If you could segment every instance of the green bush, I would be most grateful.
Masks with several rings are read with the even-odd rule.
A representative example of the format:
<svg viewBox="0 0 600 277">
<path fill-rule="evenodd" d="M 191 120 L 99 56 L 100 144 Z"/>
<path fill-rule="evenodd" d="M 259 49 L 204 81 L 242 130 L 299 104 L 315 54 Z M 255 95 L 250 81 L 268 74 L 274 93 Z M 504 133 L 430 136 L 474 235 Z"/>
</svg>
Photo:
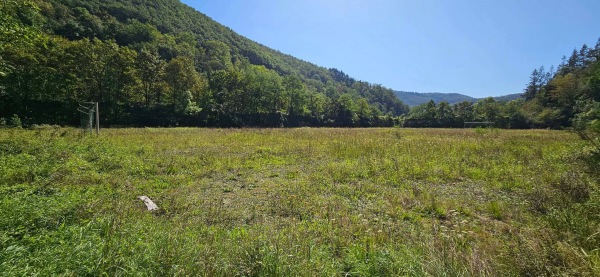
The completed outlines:
<svg viewBox="0 0 600 277">
<path fill-rule="evenodd" d="M 22 124 L 21 120 L 17 114 L 13 114 L 13 115 L 10 119 L 9 117 L 8 124 L 6 124 L 10 127 L 17 128 L 22 128 Z"/>
</svg>

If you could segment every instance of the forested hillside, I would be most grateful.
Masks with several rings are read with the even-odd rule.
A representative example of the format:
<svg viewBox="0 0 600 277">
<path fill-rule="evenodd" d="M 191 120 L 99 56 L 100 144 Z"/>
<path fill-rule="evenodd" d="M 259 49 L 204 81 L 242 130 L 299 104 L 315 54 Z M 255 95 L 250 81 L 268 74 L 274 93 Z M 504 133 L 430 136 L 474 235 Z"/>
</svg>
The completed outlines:
<svg viewBox="0 0 600 277">
<path fill-rule="evenodd" d="M 569 58 L 563 57 L 562 63 L 555 69 L 547 70 L 543 67 L 534 70 L 524 91 L 524 98 L 508 101 L 501 99 L 488 98 L 480 100 L 475 103 L 466 100 L 452 105 L 446 101 L 438 102 L 432 101 L 413 107 L 404 122 L 404 126 L 413 127 L 462 127 L 465 122 L 491 122 L 495 127 L 508 128 L 548 128 L 559 129 L 573 127 L 581 129 L 588 124 L 598 124 L 600 116 L 600 39 L 593 49 L 585 44 L 578 50 L 574 50 Z"/>
<path fill-rule="evenodd" d="M 106 1 L 96 0 L 43 0 L 27 1 L 7 1 L 1 6 L 0 31 L 0 85 L 2 89 L 0 100 L 0 118 L 18 118 L 26 125 L 47 123 L 47 124 L 79 125 L 78 103 L 88 101 L 100 102 L 102 124 L 116 126 L 303 126 L 391 126 L 394 118 L 407 112 L 408 108 L 394 96 L 393 91 L 384 87 L 354 80 L 340 70 L 323 68 L 268 48 L 245 38 L 176 0 L 147 1 L 143 0 Z"/>
<path fill-rule="evenodd" d="M 529 83 L 524 91 L 527 101 L 523 108 L 527 116 L 535 126 L 546 127 L 570 126 L 583 117 L 600 116 L 599 106 L 600 98 L 600 38 L 593 49 L 584 44 L 579 50 L 575 49 L 567 60 L 565 56 L 556 70 L 552 68 L 548 71 L 543 67 L 534 70 L 531 75 Z"/>
</svg>

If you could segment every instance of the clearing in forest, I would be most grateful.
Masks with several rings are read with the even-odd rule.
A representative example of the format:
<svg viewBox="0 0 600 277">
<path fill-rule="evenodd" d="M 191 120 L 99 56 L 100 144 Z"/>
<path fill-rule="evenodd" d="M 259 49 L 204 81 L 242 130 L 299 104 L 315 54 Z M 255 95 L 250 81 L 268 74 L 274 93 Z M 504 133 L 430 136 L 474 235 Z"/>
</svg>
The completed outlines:
<svg viewBox="0 0 600 277">
<path fill-rule="evenodd" d="M 566 220 L 562 199 L 577 201 L 577 192 L 585 192 L 587 179 L 571 154 L 582 145 L 576 135 L 561 131 L 518 131 L 483 129 L 105 129 L 100 136 L 85 135 L 74 129 L 53 128 L 40 130 L 1 130 L 0 138 L 0 271 L 13 275 L 203 275 L 207 276 L 324 275 L 496 275 L 598 273 L 598 253 L 571 243 L 579 234 L 573 228 L 593 228 L 575 214 Z M 147 212 L 139 198 L 147 194 L 161 209 L 157 212 Z M 600 242 L 598 236 L 588 239 L 589 245 Z"/>
</svg>

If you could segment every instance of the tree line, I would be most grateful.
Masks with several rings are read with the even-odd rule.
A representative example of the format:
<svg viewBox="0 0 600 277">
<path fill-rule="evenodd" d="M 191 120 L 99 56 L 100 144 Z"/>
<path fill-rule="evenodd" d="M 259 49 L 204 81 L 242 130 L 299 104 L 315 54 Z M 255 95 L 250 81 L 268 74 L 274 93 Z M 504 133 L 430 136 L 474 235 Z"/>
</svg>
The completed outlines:
<svg viewBox="0 0 600 277">
<path fill-rule="evenodd" d="M 436 103 L 432 100 L 424 104 L 412 108 L 406 117 L 404 117 L 403 126 L 408 127 L 434 127 L 457 128 L 464 127 L 466 123 L 478 122 L 482 124 L 474 126 L 492 126 L 497 128 L 524 129 L 532 127 L 530 126 L 522 110 L 524 99 L 520 99 L 509 101 L 500 101 L 489 97 L 476 102 L 464 101 L 451 105 L 445 101 Z"/>
<path fill-rule="evenodd" d="M 276 52 L 247 40 L 176 1 L 86 1 L 70 0 L 24 1 L 7 1 L 2 7 L 0 62 L 0 84 L 2 93 L 0 97 L 0 117 L 8 118 L 18 114 L 23 124 L 46 124 L 79 125 L 79 117 L 76 109 L 80 102 L 99 102 L 102 110 L 101 124 L 111 126 L 209 126 L 228 127 L 251 126 L 275 127 L 284 126 L 392 126 L 397 123 L 397 118 L 408 111 L 408 107 L 395 97 L 392 91 L 382 86 L 356 81 L 337 69 L 324 69 Z M 196 20 L 196 24 L 182 23 Z"/>
<path fill-rule="evenodd" d="M 569 58 L 563 57 L 562 62 L 556 69 L 552 68 L 546 70 L 543 66 L 533 70 L 530 79 L 523 92 L 523 99 L 508 101 L 499 101 L 492 98 L 487 98 L 474 103 L 466 101 L 451 105 L 447 102 L 436 103 L 432 101 L 412 108 L 404 120 L 404 126 L 411 127 L 462 127 L 465 122 L 492 122 L 494 127 L 503 128 L 546 128 L 559 129 L 575 127 L 581 129 L 581 126 L 590 123 L 599 118 L 598 106 L 600 101 L 600 38 L 593 48 L 586 45 L 574 50 Z"/>
</svg>

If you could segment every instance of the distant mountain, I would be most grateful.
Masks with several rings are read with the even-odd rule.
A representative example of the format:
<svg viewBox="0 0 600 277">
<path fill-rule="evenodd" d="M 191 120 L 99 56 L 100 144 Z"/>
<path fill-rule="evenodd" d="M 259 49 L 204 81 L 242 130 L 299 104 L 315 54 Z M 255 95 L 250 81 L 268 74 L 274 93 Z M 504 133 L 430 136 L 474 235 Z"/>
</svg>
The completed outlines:
<svg viewBox="0 0 600 277">
<path fill-rule="evenodd" d="M 395 91 L 395 95 L 402 101 L 406 104 L 410 106 L 417 106 L 428 102 L 432 100 L 437 103 L 445 101 L 450 104 L 454 104 L 465 101 L 475 102 L 480 99 L 472 97 L 466 95 L 455 93 L 423 93 L 400 91 Z M 493 98 L 499 101 L 509 101 L 517 99 L 523 96 L 521 94 L 511 94 Z"/>
<path fill-rule="evenodd" d="M 524 95 L 522 93 L 518 93 L 516 94 L 510 94 L 502 96 L 496 97 L 493 98 L 497 100 L 498 101 L 509 101 L 516 100 L 520 98 L 523 98 Z"/>
<path fill-rule="evenodd" d="M 395 91 L 396 96 L 402 101 L 406 104 L 410 106 L 415 106 L 426 103 L 432 100 L 437 103 L 445 101 L 451 104 L 458 103 L 464 101 L 470 101 L 474 102 L 478 99 L 457 93 L 423 93 L 400 91 Z"/>
</svg>

